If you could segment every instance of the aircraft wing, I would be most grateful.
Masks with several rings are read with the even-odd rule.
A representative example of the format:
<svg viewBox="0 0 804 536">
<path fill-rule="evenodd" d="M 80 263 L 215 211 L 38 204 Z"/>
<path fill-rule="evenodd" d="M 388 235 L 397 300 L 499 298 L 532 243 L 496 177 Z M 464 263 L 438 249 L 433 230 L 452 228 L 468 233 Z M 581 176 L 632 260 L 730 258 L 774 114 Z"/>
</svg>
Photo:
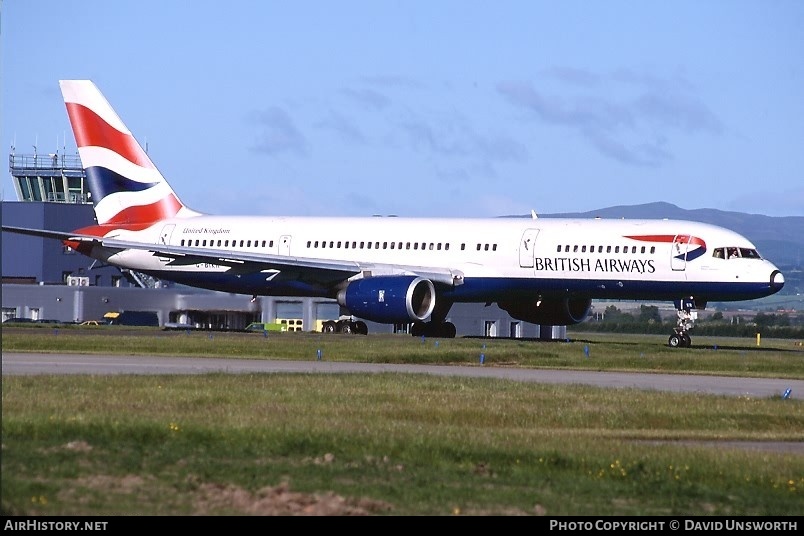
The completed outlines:
<svg viewBox="0 0 804 536">
<path fill-rule="evenodd" d="M 96 236 L 78 234 L 67 232 L 25 228 L 2 225 L 2 231 L 28 235 L 46 238 L 50 238 L 60 240 L 87 241 L 100 242 L 101 238 Z"/>
<path fill-rule="evenodd" d="M 274 280 L 289 279 L 332 285 L 359 274 L 374 276 L 381 275 L 416 275 L 427 278 L 436 284 L 452 287 L 463 283 L 463 275 L 461 271 L 447 268 L 377 263 L 365 263 L 357 261 L 333 260 L 262 253 L 156 244 L 64 232 L 2 226 L 3 231 L 55 239 L 86 243 L 107 249 L 123 251 L 129 249 L 151 252 L 154 256 L 167 260 L 165 266 L 182 266 L 205 263 L 228 267 L 235 273 L 278 272 Z"/>
</svg>

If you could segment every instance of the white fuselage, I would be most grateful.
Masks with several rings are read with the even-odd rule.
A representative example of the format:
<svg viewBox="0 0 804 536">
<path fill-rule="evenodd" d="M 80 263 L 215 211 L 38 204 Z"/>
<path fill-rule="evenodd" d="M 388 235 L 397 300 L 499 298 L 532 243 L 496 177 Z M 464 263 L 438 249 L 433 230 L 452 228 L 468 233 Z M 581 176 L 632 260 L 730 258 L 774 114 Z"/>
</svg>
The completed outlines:
<svg viewBox="0 0 804 536">
<path fill-rule="evenodd" d="M 739 234 L 720 227 L 690 221 L 523 218 L 469 219 L 418 219 L 391 217 L 353 218 L 309 218 L 226 216 L 204 216 L 164 221 L 141 231 L 117 231 L 116 238 L 180 247 L 287 256 L 297 259 L 352 261 L 369 270 L 374 266 L 439 267 L 462 274 L 465 288 L 456 287 L 456 300 L 481 301 L 484 287 L 505 292 L 584 292 L 600 298 L 665 298 L 695 293 L 719 300 L 738 299 L 763 293 L 763 288 L 771 286 L 772 274 L 779 272 L 773 264 L 763 258 L 715 259 L 714 249 L 732 247 L 755 250 L 755 246 Z M 207 274 L 223 274 L 232 268 L 206 262 L 166 267 L 166 260 L 145 251 L 128 250 L 111 256 L 110 261 L 135 270 L 155 273 L 169 280 L 171 273 L 202 278 Z M 669 283 L 677 285 L 670 291 Z"/>
</svg>

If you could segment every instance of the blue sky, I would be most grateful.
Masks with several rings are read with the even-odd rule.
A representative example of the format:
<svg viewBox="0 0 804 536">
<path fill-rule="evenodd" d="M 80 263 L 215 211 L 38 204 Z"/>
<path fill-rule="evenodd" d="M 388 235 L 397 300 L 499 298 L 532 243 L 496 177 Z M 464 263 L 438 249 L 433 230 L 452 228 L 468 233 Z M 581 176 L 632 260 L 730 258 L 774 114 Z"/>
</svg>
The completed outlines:
<svg viewBox="0 0 804 536">
<path fill-rule="evenodd" d="M 619 1 L 385 1 L 159 0 L 119 1 L 0 0 L 1 132 L 3 149 L 19 153 L 76 152 L 57 81 L 66 78 L 93 79 L 186 204 L 197 210 L 212 213 L 349 216 L 380 214 L 465 217 L 586 211 L 612 206 L 666 201 L 687 209 L 712 208 L 778 216 L 804 216 L 804 3 L 799 0 Z M 2 179 L 3 199 L 17 199 L 7 169 Z"/>
</svg>

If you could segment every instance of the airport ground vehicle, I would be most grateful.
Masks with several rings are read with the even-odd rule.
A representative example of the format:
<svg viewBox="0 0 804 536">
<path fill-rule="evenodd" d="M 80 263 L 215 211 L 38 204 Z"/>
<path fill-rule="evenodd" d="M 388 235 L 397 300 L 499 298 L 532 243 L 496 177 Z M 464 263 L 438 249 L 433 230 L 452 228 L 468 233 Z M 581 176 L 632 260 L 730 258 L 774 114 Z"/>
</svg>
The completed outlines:
<svg viewBox="0 0 804 536">
<path fill-rule="evenodd" d="M 263 322 L 251 322 L 243 331 L 249 332 L 253 332 L 274 331 L 278 332 L 285 331 L 280 324 L 275 323 Z"/>
<path fill-rule="evenodd" d="M 278 319 L 274 322 L 252 322 L 243 330 L 249 332 L 287 332 L 302 331 L 302 319 Z"/>
<path fill-rule="evenodd" d="M 158 326 L 160 325 L 157 313 L 150 311 L 124 311 L 120 312 L 108 312 L 103 316 L 109 325 L 142 326 Z"/>
<path fill-rule="evenodd" d="M 3 324 L 12 324 L 31 323 L 35 323 L 36 321 L 32 319 L 28 318 L 18 317 L 13 317 L 3 320 Z"/>
</svg>

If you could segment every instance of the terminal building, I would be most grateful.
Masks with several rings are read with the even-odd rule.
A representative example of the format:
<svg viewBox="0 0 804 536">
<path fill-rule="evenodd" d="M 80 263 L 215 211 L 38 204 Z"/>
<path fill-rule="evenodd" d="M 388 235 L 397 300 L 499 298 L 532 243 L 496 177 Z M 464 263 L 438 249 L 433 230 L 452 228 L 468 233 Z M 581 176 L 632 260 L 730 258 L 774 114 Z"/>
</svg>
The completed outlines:
<svg viewBox="0 0 804 536">
<path fill-rule="evenodd" d="M 145 311 L 155 313 L 159 326 L 223 330 L 241 330 L 253 322 L 279 324 L 284 331 L 320 331 L 324 321 L 337 319 L 343 312 L 335 300 L 319 298 L 256 297 L 197 289 L 158 280 L 147 275 L 104 264 L 75 252 L 57 240 L 4 232 L 2 236 L 2 319 L 21 318 L 67 322 L 101 321 L 123 311 Z M 12 151 L 9 157 L 9 167 L 18 201 L 2 201 L 2 225 L 68 232 L 94 223 L 94 212 L 80 159 L 77 154 L 16 154 Z M 453 304 L 447 319 L 456 326 L 457 336 L 475 336 L 554 339 L 566 339 L 566 326 L 540 326 L 515 319 L 495 305 Z M 388 325 L 365 321 L 371 333 L 407 333 L 410 325 Z"/>
</svg>

